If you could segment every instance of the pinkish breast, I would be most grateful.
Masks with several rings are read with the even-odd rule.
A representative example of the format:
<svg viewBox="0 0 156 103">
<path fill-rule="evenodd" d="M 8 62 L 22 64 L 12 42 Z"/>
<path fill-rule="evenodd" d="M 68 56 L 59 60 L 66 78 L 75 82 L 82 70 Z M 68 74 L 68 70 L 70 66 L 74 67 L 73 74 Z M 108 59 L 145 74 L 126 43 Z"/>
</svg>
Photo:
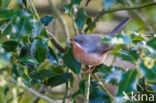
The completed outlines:
<svg viewBox="0 0 156 103">
<path fill-rule="evenodd" d="M 72 49 L 74 57 L 80 62 L 87 65 L 99 65 L 100 64 L 105 60 L 106 56 L 107 53 L 103 55 L 99 55 L 95 53 L 85 53 L 84 49 L 77 43 L 75 42 L 71 43 L 73 44 L 73 51 Z"/>
</svg>

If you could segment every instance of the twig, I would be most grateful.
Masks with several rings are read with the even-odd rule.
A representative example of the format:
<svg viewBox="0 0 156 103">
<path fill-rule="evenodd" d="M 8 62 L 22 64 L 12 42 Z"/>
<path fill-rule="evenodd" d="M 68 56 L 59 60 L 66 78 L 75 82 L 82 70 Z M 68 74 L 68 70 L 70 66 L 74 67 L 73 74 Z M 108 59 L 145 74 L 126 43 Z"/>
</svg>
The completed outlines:
<svg viewBox="0 0 156 103">
<path fill-rule="evenodd" d="M 145 15 L 143 15 L 141 11 L 137 11 L 137 9 L 134 13 L 146 24 L 149 30 L 153 33 L 154 33 L 154 31 L 153 27 L 149 24 Z M 128 5 L 132 7 L 133 7 L 133 3 L 129 0 L 126 0 Z"/>
<path fill-rule="evenodd" d="M 86 8 L 91 0 L 87 0 L 86 4 L 85 5 Z"/>
<path fill-rule="evenodd" d="M 89 103 L 89 99 L 90 89 L 90 73 L 89 73 L 85 75 L 85 90 L 84 99 L 84 103 Z"/>
<path fill-rule="evenodd" d="M 39 21 L 40 18 L 34 5 L 32 2 L 32 0 L 27 0 L 30 5 L 32 8 L 32 9 L 36 16 Z"/>
<path fill-rule="evenodd" d="M 60 53 L 64 53 L 65 51 L 65 49 L 61 46 L 59 42 L 53 34 L 47 30 L 47 32 L 51 39 L 51 41 L 55 47 L 59 50 Z"/>
<path fill-rule="evenodd" d="M 66 99 L 68 96 L 68 88 L 69 90 L 68 86 L 68 82 L 66 82 L 66 90 L 62 103 L 65 103 Z M 69 73 L 69 69 L 67 69 L 67 73 Z"/>
<path fill-rule="evenodd" d="M 48 1 L 48 2 L 54 14 L 58 19 L 60 23 L 61 24 L 65 35 L 66 41 L 67 46 L 68 46 L 70 41 L 69 38 L 69 34 L 66 23 L 63 19 L 59 11 L 54 5 L 53 1 L 49 0 Z"/>
<path fill-rule="evenodd" d="M 38 92 L 33 89 L 26 86 L 27 85 L 21 84 L 23 85 L 19 85 L 17 86 L 21 87 L 29 92 L 30 92 L 36 96 L 41 98 L 51 103 L 52 103 L 52 99 L 51 99 L 48 97 Z M 18 84 L 17 81 L 14 80 L 10 78 L 8 78 L 8 81 L 12 83 L 17 85 Z"/>
<path fill-rule="evenodd" d="M 98 85 L 100 86 L 101 90 L 105 92 L 110 98 L 113 103 L 117 103 L 114 101 L 116 101 L 114 97 L 112 95 L 107 89 L 107 88 L 104 87 L 103 84 Z M 97 81 L 99 81 L 101 84 L 102 82 L 98 77 L 98 75 L 97 77 L 94 73 L 93 76 Z"/>
<path fill-rule="evenodd" d="M 85 28 L 84 32 L 86 33 L 97 21 L 102 15 L 109 13 L 117 12 L 118 11 L 131 10 L 139 9 L 144 8 L 150 6 L 156 5 L 156 2 L 151 2 L 153 3 L 149 3 L 137 6 L 132 7 L 128 7 L 116 8 L 108 10 L 106 10 L 102 9 L 97 15 L 94 19 L 94 20 L 90 25 Z"/>
<path fill-rule="evenodd" d="M 53 31 L 54 32 L 52 32 L 55 37 L 56 35 L 56 19 L 54 19 L 53 22 L 53 29 L 52 27 Z"/>
</svg>

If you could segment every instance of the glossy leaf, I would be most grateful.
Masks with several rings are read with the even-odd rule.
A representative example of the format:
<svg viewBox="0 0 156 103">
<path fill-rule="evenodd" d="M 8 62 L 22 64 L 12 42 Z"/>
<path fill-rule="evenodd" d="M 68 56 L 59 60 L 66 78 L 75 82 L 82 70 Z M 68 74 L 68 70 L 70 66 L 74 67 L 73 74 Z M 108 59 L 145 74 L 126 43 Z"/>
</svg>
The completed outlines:
<svg viewBox="0 0 156 103">
<path fill-rule="evenodd" d="M 58 62 L 59 62 L 58 59 L 57 55 L 54 50 L 50 47 L 48 47 L 50 55 Z"/>
<path fill-rule="evenodd" d="M 130 49 L 128 52 L 124 51 L 120 51 L 120 57 L 123 61 L 124 60 L 134 63 L 138 60 L 139 56 L 139 55 L 136 49 L 134 48 Z"/>
<path fill-rule="evenodd" d="M 138 35 L 134 37 L 133 40 L 134 43 L 137 43 L 141 41 L 145 41 L 145 37 L 144 39 L 141 35 Z"/>
<path fill-rule="evenodd" d="M 154 49 L 156 49 L 156 37 L 154 38 L 150 39 L 152 40 L 147 41 L 147 45 L 153 48 Z"/>
<path fill-rule="evenodd" d="M 2 47 L 7 51 L 15 51 L 18 45 L 18 42 L 13 40 L 9 40 L 5 42 L 2 44 Z"/>
<path fill-rule="evenodd" d="M 46 16 L 40 19 L 40 21 L 45 25 L 43 26 L 48 26 L 50 24 L 54 17 L 52 16 Z"/>
<path fill-rule="evenodd" d="M 155 67 L 151 68 L 147 68 L 144 64 L 144 63 L 141 59 L 141 62 L 139 68 L 144 76 L 148 79 L 156 79 L 156 72 Z"/>
<path fill-rule="evenodd" d="M 84 8 L 80 8 L 77 13 L 77 15 L 75 21 L 77 26 L 80 31 L 82 31 L 83 28 L 85 24 L 87 16 L 85 12 Z"/>
<path fill-rule="evenodd" d="M 39 64 L 37 60 L 34 58 L 29 56 L 27 57 L 22 59 L 21 62 L 25 64 L 36 65 L 34 64 Z"/>
<path fill-rule="evenodd" d="M 80 5 L 80 4 L 82 0 L 71 0 L 70 4 L 66 5 L 65 10 L 65 12 L 70 14 L 70 13 L 72 9 L 73 5 Z"/>
<path fill-rule="evenodd" d="M 123 73 L 120 80 L 119 87 L 117 95 L 118 96 L 124 95 L 122 93 L 124 92 L 128 94 L 129 93 L 134 90 L 136 90 L 136 79 L 135 79 L 137 75 L 137 70 L 136 69 L 133 69 L 129 70 L 127 72 Z"/>
<path fill-rule="evenodd" d="M 50 87 L 55 87 L 56 86 L 67 82 L 70 81 L 71 77 L 72 79 L 72 74 L 70 73 L 64 73 L 60 74 L 56 74 L 58 75 L 52 77 L 47 80 L 46 84 L 52 86 Z"/>
<path fill-rule="evenodd" d="M 45 69 L 38 71 L 34 71 L 31 73 L 29 74 L 31 75 L 29 75 L 32 80 L 31 82 L 34 83 L 40 83 L 49 78 L 56 76 L 56 73 L 55 73 L 50 70 L 43 70 Z"/>
<path fill-rule="evenodd" d="M 70 48 L 65 54 L 63 57 L 64 64 L 75 73 L 78 74 L 80 73 L 81 65 L 81 63 L 77 61 L 74 57 L 72 53 L 72 49 Z"/>
<path fill-rule="evenodd" d="M 29 9 L 18 10 L 12 9 L 14 10 L 2 9 L 4 10 L 0 10 L 0 18 L 7 19 L 19 17 L 27 17 L 32 16 L 32 14 Z"/>
<path fill-rule="evenodd" d="M 89 96 L 90 100 L 90 103 L 111 103 L 110 99 L 111 98 L 107 95 L 101 90 L 97 87 L 99 85 L 93 85 L 95 84 L 91 82 L 91 83 L 90 98 Z"/>
<path fill-rule="evenodd" d="M 39 63 L 43 62 L 44 60 L 45 58 L 46 60 L 46 56 L 48 51 L 48 43 L 45 41 L 38 40 L 34 40 L 31 46 L 31 50 L 30 48 L 32 54 L 37 60 Z"/>
</svg>

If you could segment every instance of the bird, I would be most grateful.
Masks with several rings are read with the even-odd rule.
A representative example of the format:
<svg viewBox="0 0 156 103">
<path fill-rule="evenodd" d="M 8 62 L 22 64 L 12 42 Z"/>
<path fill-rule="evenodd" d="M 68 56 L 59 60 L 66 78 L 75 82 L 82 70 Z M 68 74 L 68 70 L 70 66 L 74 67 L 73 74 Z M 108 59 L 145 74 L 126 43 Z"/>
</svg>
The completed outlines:
<svg viewBox="0 0 156 103">
<path fill-rule="evenodd" d="M 72 52 L 75 59 L 80 62 L 86 65 L 93 66 L 93 68 L 92 69 L 87 71 L 86 73 L 91 73 L 96 67 L 97 66 L 103 63 L 106 58 L 106 57 L 109 52 L 110 51 L 114 49 L 116 47 L 113 45 L 111 45 L 107 42 L 101 42 L 104 37 L 105 36 L 103 36 L 99 34 L 91 34 L 85 35 L 87 34 L 82 34 L 75 37 L 76 38 L 71 39 L 72 43 Z M 114 37 L 116 33 L 120 31 L 128 21 L 129 21 L 130 17 L 127 17 L 119 23 L 110 33 L 106 34 L 107 36 L 111 38 Z"/>
</svg>

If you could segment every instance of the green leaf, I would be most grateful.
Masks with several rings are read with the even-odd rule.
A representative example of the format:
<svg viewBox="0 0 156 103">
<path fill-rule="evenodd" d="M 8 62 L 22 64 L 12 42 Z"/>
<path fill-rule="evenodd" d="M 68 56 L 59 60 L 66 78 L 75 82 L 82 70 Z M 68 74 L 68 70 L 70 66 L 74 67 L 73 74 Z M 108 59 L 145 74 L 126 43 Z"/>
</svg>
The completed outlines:
<svg viewBox="0 0 156 103">
<path fill-rule="evenodd" d="M 31 82 L 34 83 L 40 83 L 49 78 L 56 76 L 56 75 L 58 75 L 50 70 L 41 70 L 39 71 L 34 71 L 29 74 L 29 75 L 32 80 Z"/>
<path fill-rule="evenodd" d="M 119 84 L 119 87 L 117 95 L 118 96 L 124 95 L 121 93 L 126 92 L 127 94 L 136 89 L 136 82 L 137 70 L 136 69 L 132 69 L 130 70 L 126 71 L 128 72 L 123 73 Z"/>
<path fill-rule="evenodd" d="M 108 9 L 109 8 L 114 4 L 116 0 L 102 0 L 103 2 L 104 8 Z"/>
<path fill-rule="evenodd" d="M 72 79 L 72 74 L 70 73 L 64 73 L 60 74 L 56 74 L 58 75 L 52 77 L 47 80 L 46 84 L 52 86 L 50 87 L 55 87 L 56 86 L 67 82 L 70 81 L 71 77 Z"/>
<path fill-rule="evenodd" d="M 102 74 L 102 76 L 106 83 L 116 84 L 115 85 L 117 84 L 118 85 L 122 72 L 123 74 L 123 69 L 120 69 L 122 68 L 111 66 L 101 65 L 96 68 L 98 69 L 94 69 L 98 71 Z"/>
<path fill-rule="evenodd" d="M 39 64 L 37 60 L 34 58 L 29 56 L 27 57 L 22 59 L 21 62 L 25 64 L 36 65 L 34 64 Z"/>
<path fill-rule="evenodd" d="M 123 60 L 130 61 L 128 62 L 136 63 L 139 57 L 139 55 L 136 49 L 134 48 L 129 49 L 131 50 L 125 51 L 120 51 L 120 58 Z"/>
<path fill-rule="evenodd" d="M 127 1 L 124 2 L 124 0 L 116 0 L 117 3 L 123 4 Z"/>
<path fill-rule="evenodd" d="M 80 8 L 77 13 L 77 15 L 75 21 L 77 26 L 80 31 L 82 31 L 83 28 L 85 24 L 87 16 L 85 12 L 84 8 Z"/>
<path fill-rule="evenodd" d="M 145 37 L 144 39 L 141 35 L 138 35 L 133 38 L 133 43 L 137 43 L 141 41 L 145 41 Z"/>
<path fill-rule="evenodd" d="M 21 59 L 27 56 L 28 56 L 29 52 L 29 45 L 24 46 L 26 47 L 22 47 L 20 52 L 19 59 Z"/>
<path fill-rule="evenodd" d="M 12 34 L 10 38 L 18 40 L 22 38 L 23 37 L 30 35 L 32 32 L 34 24 L 34 20 L 33 16 L 29 16 L 31 17 L 21 17 L 16 20 L 18 21 L 14 21 L 13 24 L 12 30 Z"/>
<path fill-rule="evenodd" d="M 77 61 L 74 57 L 72 53 L 72 48 L 69 48 L 68 50 L 63 57 L 64 64 L 75 73 L 78 74 L 80 73 L 81 65 L 81 63 Z"/>
<path fill-rule="evenodd" d="M 81 80 L 79 84 L 79 88 L 82 94 L 86 93 L 85 92 L 85 81 L 83 80 Z"/>
<path fill-rule="evenodd" d="M 71 0 L 70 4 L 66 5 L 65 8 L 65 12 L 69 14 L 70 14 L 70 13 L 72 9 L 73 5 L 80 5 L 80 4 L 82 0 Z"/>
<path fill-rule="evenodd" d="M 4 9 L 7 8 L 10 2 L 10 0 L 0 0 L 0 9 Z"/>
<path fill-rule="evenodd" d="M 72 96 L 72 103 L 76 103 L 75 100 L 76 97 L 81 94 L 80 88 L 79 90 L 75 92 Z"/>
<path fill-rule="evenodd" d="M 51 16 L 46 16 L 40 19 L 40 21 L 45 25 L 43 26 L 48 26 L 53 19 L 55 17 Z"/>
<path fill-rule="evenodd" d="M 14 9 L 11 10 L 5 9 L 1 10 L 0 11 L 0 18 L 7 19 L 21 17 L 28 17 L 33 15 L 29 9 L 18 10 Z"/>
<path fill-rule="evenodd" d="M 144 76 L 148 79 L 156 79 L 156 70 L 155 72 L 154 67 L 152 68 L 148 68 L 145 66 L 143 61 L 141 59 L 141 62 L 139 68 Z"/>
<path fill-rule="evenodd" d="M 43 62 L 44 60 L 45 58 L 46 60 L 46 56 L 48 51 L 48 43 L 46 41 L 40 40 L 34 40 L 31 46 L 31 49 L 30 49 L 33 56 L 36 58 L 39 63 Z"/>
<path fill-rule="evenodd" d="M 153 48 L 154 49 L 156 49 L 156 37 L 154 38 L 150 39 L 152 40 L 147 41 L 147 45 Z"/>
<path fill-rule="evenodd" d="M 25 69 L 27 69 L 22 66 L 18 64 L 14 64 L 13 68 L 12 69 L 12 75 L 16 80 L 18 77 L 22 77 L 24 79 L 24 83 L 27 84 L 31 83 L 30 82 L 30 80 L 28 76 L 26 75 L 25 70 Z"/>
<path fill-rule="evenodd" d="M 90 103 L 111 103 L 110 98 L 109 96 L 105 94 L 102 90 L 97 87 L 99 85 L 95 85 L 92 81 L 91 83 L 90 96 Z"/>
<path fill-rule="evenodd" d="M 58 59 L 57 55 L 54 50 L 50 47 L 48 47 L 50 55 L 58 62 L 59 62 Z"/>
<path fill-rule="evenodd" d="M 2 47 L 7 51 L 15 51 L 18 45 L 18 42 L 13 40 L 9 40 L 7 41 L 3 43 L 2 42 Z"/>
</svg>

